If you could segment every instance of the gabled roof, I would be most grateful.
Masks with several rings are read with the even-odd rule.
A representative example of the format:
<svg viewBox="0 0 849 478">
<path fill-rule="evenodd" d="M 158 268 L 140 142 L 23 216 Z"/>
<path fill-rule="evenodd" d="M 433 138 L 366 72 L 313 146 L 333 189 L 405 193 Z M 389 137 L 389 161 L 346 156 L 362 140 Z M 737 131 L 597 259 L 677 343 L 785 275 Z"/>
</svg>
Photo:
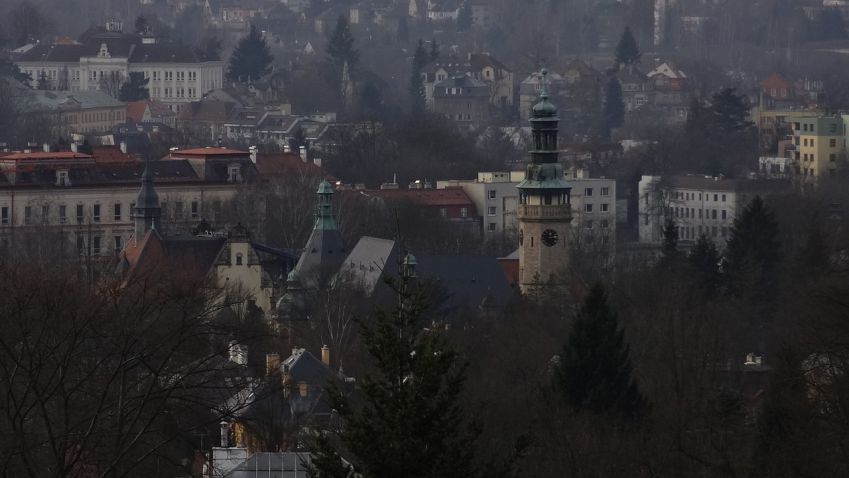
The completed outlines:
<svg viewBox="0 0 849 478">
<path fill-rule="evenodd" d="M 237 104 L 224 101 L 213 101 L 202 100 L 204 101 L 192 102 L 188 106 L 183 108 L 179 116 L 180 120 L 196 122 L 225 122 L 235 108 Z"/>
<path fill-rule="evenodd" d="M 397 261 L 397 253 L 394 240 L 385 239 L 367 236 L 363 236 L 351 251 L 340 268 L 336 277 L 342 280 L 348 280 L 352 281 L 362 288 L 367 295 L 371 295 L 380 281 L 386 267 L 392 267 Z"/>
<path fill-rule="evenodd" d="M 486 67 L 491 67 L 498 70 L 504 70 L 509 72 L 513 71 L 491 55 L 486 53 L 473 53 L 469 55 L 469 62 L 474 69 L 481 70 Z"/>
<path fill-rule="evenodd" d="M 324 176 L 322 169 L 316 165 L 311 161 L 303 161 L 298 153 L 290 152 L 281 152 L 277 153 L 258 153 L 257 158 L 256 167 L 259 174 L 266 177 L 296 175 L 313 174 L 317 176 Z"/>
<path fill-rule="evenodd" d="M 790 82 L 778 73 L 773 73 L 768 77 L 760 82 L 760 85 L 763 89 L 768 90 L 774 89 L 778 90 L 785 89 L 790 89 L 792 86 L 791 82 Z"/>
<path fill-rule="evenodd" d="M 686 79 L 687 75 L 681 70 L 675 68 L 670 62 L 665 62 L 659 65 L 647 74 L 648 77 L 652 78 L 659 75 L 666 77 L 670 79 Z"/>
<path fill-rule="evenodd" d="M 207 277 L 214 268 L 226 241 L 223 237 L 189 236 L 162 237 L 156 229 L 150 229 L 141 240 L 131 239 L 121 254 L 121 261 L 125 260 L 128 267 L 125 276 L 125 282 L 129 282 L 133 278 L 143 274 L 161 272 L 170 274 L 179 273 L 181 277 L 193 281 L 199 281 Z"/>
</svg>

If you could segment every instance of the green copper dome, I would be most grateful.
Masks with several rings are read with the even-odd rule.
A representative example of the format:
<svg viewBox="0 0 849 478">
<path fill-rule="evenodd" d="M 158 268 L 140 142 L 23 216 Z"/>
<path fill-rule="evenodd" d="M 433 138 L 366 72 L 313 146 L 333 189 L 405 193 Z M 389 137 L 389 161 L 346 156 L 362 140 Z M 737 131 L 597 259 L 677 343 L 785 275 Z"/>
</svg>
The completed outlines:
<svg viewBox="0 0 849 478">
<path fill-rule="evenodd" d="M 333 194 L 333 188 L 331 184 L 327 181 L 326 180 L 321 182 L 318 188 L 317 193 L 318 194 Z"/>
<path fill-rule="evenodd" d="M 539 97 L 540 101 L 533 106 L 532 110 L 534 118 L 556 117 L 558 112 L 557 107 L 549 101 L 548 84 L 548 70 L 544 68 L 540 71 L 540 77 L 541 87 Z"/>
</svg>

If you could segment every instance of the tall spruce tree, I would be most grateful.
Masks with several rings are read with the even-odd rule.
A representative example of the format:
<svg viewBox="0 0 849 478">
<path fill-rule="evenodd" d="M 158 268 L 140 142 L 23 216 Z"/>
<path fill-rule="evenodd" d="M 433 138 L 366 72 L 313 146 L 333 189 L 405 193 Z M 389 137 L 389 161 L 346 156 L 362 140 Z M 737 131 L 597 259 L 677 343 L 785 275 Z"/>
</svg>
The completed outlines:
<svg viewBox="0 0 849 478">
<path fill-rule="evenodd" d="M 266 74 L 270 72 L 273 56 L 271 55 L 269 47 L 262 35 L 255 25 L 251 24 L 249 33 L 239 41 L 230 59 L 227 75 L 229 79 L 236 81 L 252 81 L 257 80 Z"/>
<path fill-rule="evenodd" d="M 457 30 L 461 32 L 467 31 L 472 28 L 473 22 L 472 9 L 469 1 L 465 1 L 461 6 L 458 13 L 457 20 Z"/>
<path fill-rule="evenodd" d="M 429 57 L 422 40 L 420 38 L 413 58 L 410 82 L 410 90 L 409 90 L 411 105 L 411 111 L 413 115 L 417 116 L 423 113 L 425 108 L 425 90 L 424 83 L 421 77 L 421 72 L 423 68 L 429 61 Z"/>
<path fill-rule="evenodd" d="M 721 256 L 714 243 L 707 236 L 703 234 L 698 239 L 688 259 L 697 281 L 707 297 L 713 297 L 717 292 L 721 284 L 721 273 L 720 268 Z"/>
<path fill-rule="evenodd" d="M 609 307 L 607 294 L 601 284 L 596 284 L 591 289 L 580 309 L 562 353 L 557 376 L 560 388 L 567 403 L 578 411 L 587 411 L 598 414 L 612 414 L 630 418 L 637 418 L 647 405 L 632 376 L 632 367 L 629 348 L 624 340 L 624 332 L 620 329 L 616 312 Z"/>
<path fill-rule="evenodd" d="M 359 61 L 359 52 L 355 46 L 355 39 L 351 32 L 349 23 L 347 19 L 344 15 L 340 15 L 330 37 L 326 48 L 326 52 L 333 66 L 341 72 L 344 64 L 347 62 L 349 68 L 355 68 Z"/>
<path fill-rule="evenodd" d="M 630 66 L 639 62 L 641 55 L 636 41 L 629 26 L 626 26 L 615 50 L 615 59 L 617 66 Z"/>
<path fill-rule="evenodd" d="M 776 284 L 776 279 L 781 256 L 778 224 L 774 215 L 765 204 L 760 196 L 756 196 L 745 208 L 739 217 L 735 218 L 725 252 L 725 261 L 724 266 L 732 291 L 741 294 L 766 295 Z"/>
<path fill-rule="evenodd" d="M 332 385 L 326 390 L 330 405 L 338 414 L 342 424 L 340 430 L 327 430 L 319 433 L 312 448 L 313 456 L 311 475 L 326 478 L 360 476 L 380 478 L 409 477 L 464 477 L 503 476 L 504 467 L 493 464 L 502 460 L 480 460 L 478 439 L 480 432 L 470 411 L 461 405 L 467 366 L 439 331 L 426 330 L 423 316 L 428 304 L 424 293 L 410 274 L 401 274 L 401 280 L 389 282 L 397 297 L 397 304 L 392 311 L 376 309 L 372 323 L 360 323 L 363 344 L 376 369 L 358 382 L 360 395 L 357 403 Z M 512 465 L 514 456 L 506 461 Z"/>
<path fill-rule="evenodd" d="M 429 57 L 430 62 L 435 61 L 439 58 L 440 54 L 440 47 L 438 43 L 435 38 L 431 40 L 430 59 Z"/>
<path fill-rule="evenodd" d="M 624 122 L 624 116 L 625 110 L 622 93 L 621 86 L 615 75 L 611 75 L 608 79 L 605 89 L 605 100 L 600 135 L 605 138 L 610 138 L 612 130 L 621 126 Z"/>
<path fill-rule="evenodd" d="M 662 249 L 663 253 L 666 258 L 671 258 L 677 255 L 677 251 L 679 236 L 678 227 L 673 217 L 670 216 L 666 218 L 662 231 L 663 235 L 663 240 Z"/>
<path fill-rule="evenodd" d="M 144 100 L 149 98 L 149 91 L 147 86 L 150 78 L 145 78 L 143 72 L 130 72 L 127 81 L 122 84 L 119 90 L 119 100 L 125 102 L 130 102 Z"/>
</svg>

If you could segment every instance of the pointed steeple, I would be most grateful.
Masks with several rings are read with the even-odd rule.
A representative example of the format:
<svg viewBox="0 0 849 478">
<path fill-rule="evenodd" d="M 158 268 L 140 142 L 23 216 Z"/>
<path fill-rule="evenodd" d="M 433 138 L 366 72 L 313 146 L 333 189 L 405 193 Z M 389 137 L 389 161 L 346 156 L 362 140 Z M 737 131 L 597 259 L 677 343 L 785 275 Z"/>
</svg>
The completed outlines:
<svg viewBox="0 0 849 478">
<path fill-rule="evenodd" d="M 335 221 L 332 204 L 334 191 L 332 185 L 326 180 L 321 182 L 317 190 L 318 199 L 315 211 L 315 222 L 313 230 L 294 269 L 305 287 L 310 288 L 317 286 L 319 275 L 332 274 L 338 270 L 345 258 L 345 251 L 342 239 Z"/>
<path fill-rule="evenodd" d="M 133 213 L 135 221 L 135 239 L 139 241 L 149 230 L 156 229 L 161 217 L 161 210 L 158 195 L 155 190 L 151 173 L 149 160 L 145 160 L 145 167 L 142 176 L 142 183 L 137 198 Z"/>
<path fill-rule="evenodd" d="M 548 70 L 543 68 L 540 73 L 541 86 L 539 96 L 539 101 L 533 106 L 531 120 L 533 140 L 533 150 L 530 150 L 533 164 L 556 163 L 558 159 L 558 126 L 559 120 L 557 107 L 549 101 L 548 82 Z"/>
</svg>

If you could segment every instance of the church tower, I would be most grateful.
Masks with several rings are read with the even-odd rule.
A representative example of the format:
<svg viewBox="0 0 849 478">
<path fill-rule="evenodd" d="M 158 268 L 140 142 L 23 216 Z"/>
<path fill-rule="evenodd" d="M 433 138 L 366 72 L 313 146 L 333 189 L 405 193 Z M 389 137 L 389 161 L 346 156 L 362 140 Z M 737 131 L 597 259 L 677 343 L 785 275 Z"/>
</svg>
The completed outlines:
<svg viewBox="0 0 849 478">
<path fill-rule="evenodd" d="M 148 231 L 159 227 L 161 212 L 160 204 L 158 196 L 154 188 L 153 181 L 150 171 L 149 161 L 146 161 L 144 171 L 142 175 L 142 184 L 138 194 L 134 210 L 133 211 L 135 224 L 134 231 L 134 237 L 136 241 L 141 240 Z"/>
<path fill-rule="evenodd" d="M 304 287 L 309 288 L 314 288 L 318 286 L 321 278 L 327 278 L 336 273 L 344 261 L 346 252 L 342 238 L 337 228 L 333 212 L 333 186 L 325 180 L 321 182 L 316 193 L 317 199 L 314 228 L 294 269 Z"/>
<path fill-rule="evenodd" d="M 542 69 L 542 83 L 538 103 L 533 107 L 531 120 L 533 143 L 533 148 L 530 152 L 532 159 L 526 170 L 526 177 L 519 185 L 519 204 L 517 214 L 519 225 L 519 281 L 522 292 L 527 293 L 536 285 L 547 282 L 554 274 L 564 271 L 569 265 L 572 217 L 570 201 L 571 185 L 565 180 L 562 166 L 558 162 L 558 110 L 549 100 L 547 88 L 547 70 Z"/>
</svg>

